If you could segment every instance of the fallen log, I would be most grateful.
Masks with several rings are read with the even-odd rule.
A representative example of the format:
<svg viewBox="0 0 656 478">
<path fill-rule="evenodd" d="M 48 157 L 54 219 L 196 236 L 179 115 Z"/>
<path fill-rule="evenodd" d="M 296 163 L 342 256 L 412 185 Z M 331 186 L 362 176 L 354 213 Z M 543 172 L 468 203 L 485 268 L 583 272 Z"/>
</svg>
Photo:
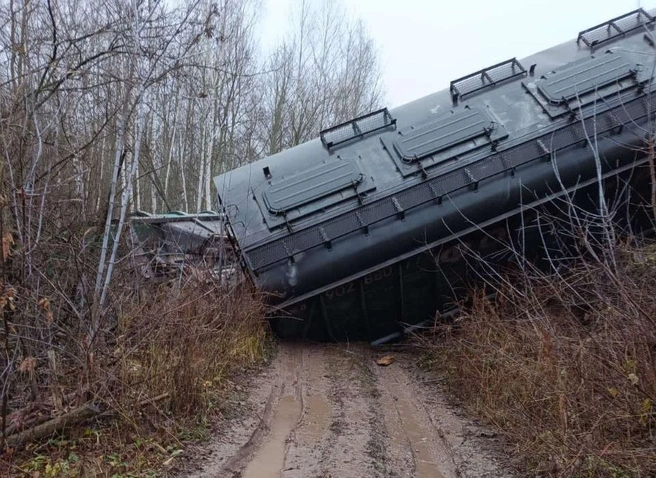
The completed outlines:
<svg viewBox="0 0 656 478">
<path fill-rule="evenodd" d="M 91 403 L 87 403 L 66 413 L 48 421 L 16 434 L 8 436 L 6 439 L 9 446 L 15 446 L 27 442 L 41 439 L 62 431 L 67 427 L 81 423 L 102 413 L 99 408 Z"/>
<path fill-rule="evenodd" d="M 30 429 L 47 421 L 53 419 L 52 414 L 53 405 L 47 399 L 43 401 L 32 402 L 25 407 L 9 414 L 7 418 L 7 425 L 1 437 L 8 437 L 26 429 Z M 84 392 L 77 391 L 64 395 L 64 405 L 75 405 L 76 398 L 80 398 Z"/>
<path fill-rule="evenodd" d="M 27 428 L 31 428 L 49 420 L 51 417 L 47 415 L 43 414 L 44 415 L 36 415 L 26 418 L 23 422 L 19 423 L 13 423 L 7 426 L 4 432 L 4 437 L 9 436 L 14 434 L 22 430 Z"/>
</svg>

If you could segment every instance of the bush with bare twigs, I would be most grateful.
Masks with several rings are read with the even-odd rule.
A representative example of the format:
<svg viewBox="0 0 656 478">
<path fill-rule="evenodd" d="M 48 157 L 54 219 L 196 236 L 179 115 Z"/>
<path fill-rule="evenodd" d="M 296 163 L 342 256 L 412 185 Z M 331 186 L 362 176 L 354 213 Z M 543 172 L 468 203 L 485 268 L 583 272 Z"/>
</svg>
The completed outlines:
<svg viewBox="0 0 656 478">
<path fill-rule="evenodd" d="M 167 409 L 179 416 L 192 416 L 209 409 L 213 403 L 219 403 L 221 387 L 237 369 L 260 363 L 267 353 L 267 345 L 263 303 L 245 287 L 241 286 L 228 290 L 211 285 L 192 283 L 176 290 L 166 285 L 150 291 L 143 302 L 131 305 L 122 311 L 117 330 L 116 345 L 110 354 L 118 359 L 115 375 L 108 375 L 101 380 L 104 387 L 108 387 L 107 394 L 118 393 L 116 403 L 129 409 L 153 397 L 166 397 Z"/>
<path fill-rule="evenodd" d="M 647 247 L 617 250 L 612 267 L 601 261 L 588 261 L 578 264 L 562 274 L 546 274 L 531 270 L 509 280 L 497 289 L 497 300 L 492 301 L 480 290 L 454 324 L 437 326 L 434 331 L 441 340 L 423 338 L 431 365 L 445 375 L 447 386 L 474 413 L 499 430 L 516 446 L 515 451 L 523 471 L 544 476 L 652 476 L 656 471 L 656 297 L 656 248 Z"/>
<path fill-rule="evenodd" d="M 172 283 L 141 282 L 127 271 L 122 271 L 123 280 L 115 285 L 112 318 L 96 337 L 93 349 L 85 342 L 86 330 L 77 328 L 56 302 L 43 298 L 38 303 L 22 289 L 4 294 L 5 312 L 11 310 L 14 331 L 7 344 L 16 353 L 17 372 L 11 376 L 11 400 L 7 403 L 5 423 L 7 451 L 0 463 L 0 474 L 11 471 L 46 471 L 46 465 L 64 467 L 58 476 L 83 473 L 84 466 L 119 472 L 157 469 L 182 450 L 180 441 L 186 437 L 202 438 L 211 422 L 210 417 L 223 409 L 235 394 L 234 375 L 263 362 L 270 350 L 263 301 L 246 285 L 219 284 L 207 274 L 195 274 L 180 284 L 182 276 Z M 37 314 L 33 320 L 47 322 L 50 334 L 39 339 L 27 319 Z M 39 351 L 43 347 L 43 354 L 26 355 L 27 350 Z M 24 342 L 34 342 L 34 347 L 25 347 Z M 121 458 L 107 461 L 109 455 Z M 76 456 L 74 464 L 68 457 Z"/>
</svg>

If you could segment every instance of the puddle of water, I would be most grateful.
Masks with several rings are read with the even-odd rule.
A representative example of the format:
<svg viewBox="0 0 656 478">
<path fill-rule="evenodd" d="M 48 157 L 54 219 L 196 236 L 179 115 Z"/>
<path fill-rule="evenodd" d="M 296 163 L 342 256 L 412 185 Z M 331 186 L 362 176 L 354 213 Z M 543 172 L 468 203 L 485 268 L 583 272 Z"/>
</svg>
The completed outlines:
<svg viewBox="0 0 656 478">
<path fill-rule="evenodd" d="M 303 419 L 302 425 L 299 429 L 297 435 L 298 441 L 303 444 L 311 446 L 319 442 L 323 436 L 329 425 L 332 412 L 332 408 L 327 399 L 319 395 L 314 395 L 305 397 L 306 413 Z"/>
<path fill-rule="evenodd" d="M 270 478 L 279 477 L 284 464 L 285 448 L 287 438 L 300 417 L 301 411 L 301 404 L 294 396 L 283 396 L 277 404 L 271 424 L 270 431 L 265 441 L 254 457 L 247 466 L 242 475 L 243 478 Z"/>
</svg>

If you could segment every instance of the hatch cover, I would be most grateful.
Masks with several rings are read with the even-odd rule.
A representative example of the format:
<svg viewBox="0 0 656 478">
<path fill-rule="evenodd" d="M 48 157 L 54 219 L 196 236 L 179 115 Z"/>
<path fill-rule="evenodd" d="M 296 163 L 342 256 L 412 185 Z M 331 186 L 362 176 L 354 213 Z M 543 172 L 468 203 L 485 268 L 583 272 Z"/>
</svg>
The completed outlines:
<svg viewBox="0 0 656 478">
<path fill-rule="evenodd" d="M 636 75 L 636 69 L 626 57 L 620 54 L 605 54 L 599 57 L 592 58 L 577 62 L 558 70 L 551 75 L 538 82 L 538 88 L 540 92 L 551 104 L 558 105 L 565 103 L 595 90 Z"/>
<path fill-rule="evenodd" d="M 464 142 L 484 136 L 490 137 L 499 125 L 479 108 L 468 108 L 460 112 L 429 122 L 399 133 L 400 138 L 394 142 L 394 147 L 404 162 L 413 162 L 434 154 L 444 151 Z"/>
<path fill-rule="evenodd" d="M 283 214 L 291 209 L 299 207 L 344 189 L 357 187 L 365 178 L 352 161 L 348 160 L 338 160 L 323 164 L 285 179 L 273 183 L 262 195 L 267 208 L 272 214 Z"/>
<path fill-rule="evenodd" d="M 345 201 L 357 198 L 361 199 L 376 188 L 374 178 L 363 174 L 355 160 L 351 158 L 342 158 L 323 163 L 305 171 L 272 181 L 261 193 L 254 195 L 265 222 L 270 229 L 285 226 L 289 227 L 296 221 L 317 213 L 325 213 L 327 209 L 335 206 Z"/>
</svg>

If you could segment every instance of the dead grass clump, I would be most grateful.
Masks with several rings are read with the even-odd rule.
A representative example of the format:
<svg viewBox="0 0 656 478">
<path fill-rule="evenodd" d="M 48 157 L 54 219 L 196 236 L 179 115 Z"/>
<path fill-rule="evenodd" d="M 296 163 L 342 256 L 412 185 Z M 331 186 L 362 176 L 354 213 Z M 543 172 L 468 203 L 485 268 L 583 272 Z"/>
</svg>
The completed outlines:
<svg viewBox="0 0 656 478">
<path fill-rule="evenodd" d="M 492 302 L 479 293 L 454 326 L 438 326 L 435 332 L 441 335 L 439 340 L 423 339 L 433 366 L 446 375 L 449 389 L 475 413 L 502 432 L 514 444 L 524 472 L 561 476 L 653 476 L 656 472 L 656 284 L 653 250 L 624 251 L 614 267 L 584 264 L 562 276 L 528 275 L 514 278 L 497 293 L 498 300 Z"/>
<path fill-rule="evenodd" d="M 122 309 L 118 322 L 115 347 L 111 354 L 118 359 L 116 371 L 104 382 L 115 390 L 117 406 L 129 410 L 151 402 L 176 416 L 198 416 L 219 405 L 225 388 L 235 371 L 260 363 L 267 352 L 266 330 L 263 303 L 244 286 L 228 289 L 196 281 L 179 289 L 163 286 L 142 291 L 143 301 Z"/>
<path fill-rule="evenodd" d="M 101 411 L 90 420 L 68 426 L 64 433 L 52 433 L 17 447 L 8 447 L 0 458 L 0 475 L 44 474 L 48 476 L 145 475 L 174 467 L 185 450 L 184 441 L 207 438 L 212 422 L 210 418 L 220 413 L 228 413 L 240 394 L 239 375 L 262 363 L 272 349 L 264 316 L 264 302 L 245 285 L 232 286 L 218 285 L 212 280 L 191 279 L 183 285 L 144 283 L 135 291 L 134 281 L 128 280 L 115 286 L 116 302 L 109 325 L 97 337 L 86 367 L 83 361 L 67 363 L 57 387 L 65 399 L 60 408 L 66 412 L 86 402 Z M 21 409 L 10 410 L 8 424 L 21 423 L 20 431 L 32 425 L 19 417 L 43 416 L 39 423 L 62 414 L 48 398 L 46 385 L 41 384 L 33 379 L 37 401 Z M 43 368 L 36 358 L 21 376 L 29 386 L 28 374 Z"/>
</svg>

